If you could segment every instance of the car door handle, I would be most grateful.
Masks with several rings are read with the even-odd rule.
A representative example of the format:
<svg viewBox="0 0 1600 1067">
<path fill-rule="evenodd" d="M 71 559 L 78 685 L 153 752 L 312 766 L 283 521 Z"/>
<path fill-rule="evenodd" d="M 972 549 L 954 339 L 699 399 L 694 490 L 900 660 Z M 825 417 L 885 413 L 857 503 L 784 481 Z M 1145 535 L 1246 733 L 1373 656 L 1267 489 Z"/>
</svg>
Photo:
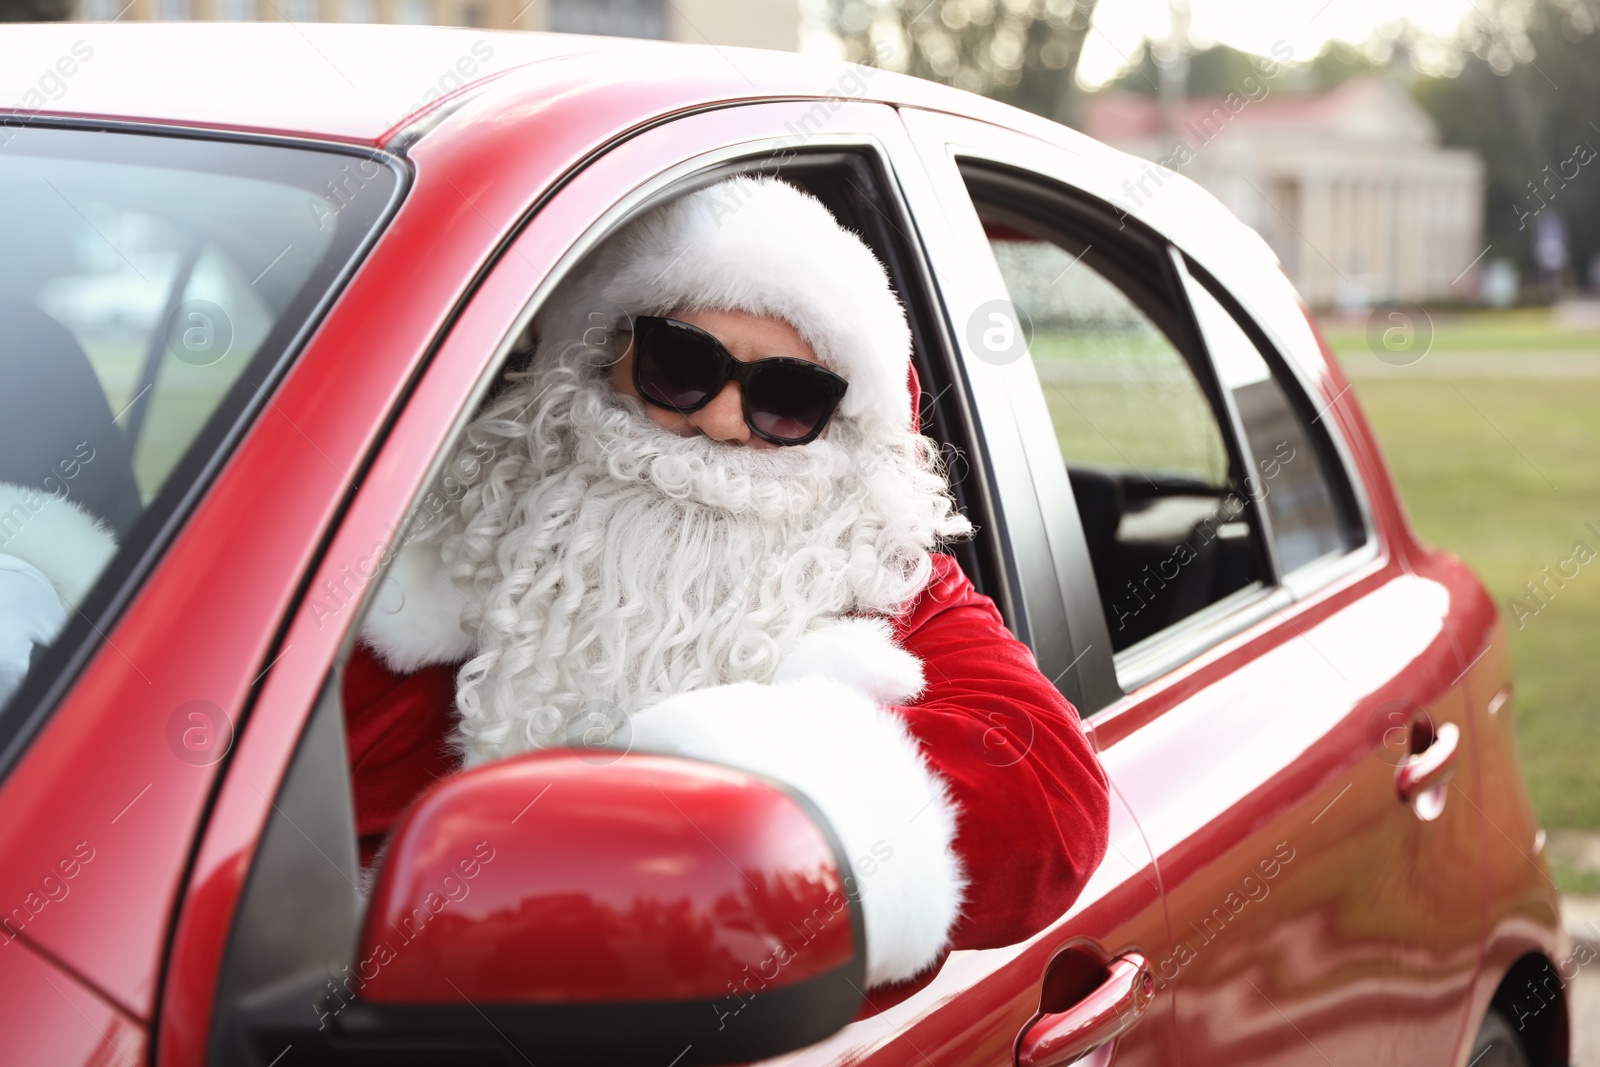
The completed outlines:
<svg viewBox="0 0 1600 1067">
<path fill-rule="evenodd" d="M 1400 767 L 1396 779 L 1396 787 L 1402 802 L 1411 803 L 1422 794 L 1448 781 L 1455 774 L 1460 748 L 1460 728 L 1452 723 L 1443 723 L 1437 729 L 1432 744 Z"/>
<path fill-rule="evenodd" d="M 1059 1067 L 1073 1062 L 1124 1033 L 1137 1023 L 1151 1002 L 1154 992 L 1154 977 L 1144 956 L 1137 952 L 1130 952 L 1110 960 L 1104 980 L 1083 998 L 1066 1011 L 1041 1015 L 1022 1035 L 1017 1046 L 1016 1061 L 1019 1067 Z"/>
</svg>

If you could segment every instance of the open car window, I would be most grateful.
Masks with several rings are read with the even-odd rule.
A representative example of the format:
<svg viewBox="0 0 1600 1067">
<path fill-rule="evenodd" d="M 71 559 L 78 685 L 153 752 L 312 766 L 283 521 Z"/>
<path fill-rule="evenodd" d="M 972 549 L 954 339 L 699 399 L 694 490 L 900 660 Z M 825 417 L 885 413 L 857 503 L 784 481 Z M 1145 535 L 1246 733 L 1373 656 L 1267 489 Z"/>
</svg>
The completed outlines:
<svg viewBox="0 0 1600 1067">
<path fill-rule="evenodd" d="M 123 577 L 152 562 L 157 535 L 203 484 L 271 388 L 283 362 L 387 211 L 401 184 L 400 172 L 384 158 L 269 144 L 72 129 L 7 129 L 0 164 L 0 430 L 0 750 L 20 731 L 24 707 L 33 707 L 69 673 L 67 651 L 108 628 L 109 619 L 80 611 L 103 572 Z"/>
<path fill-rule="evenodd" d="M 1355 493 L 1323 415 L 1262 330 L 1216 280 L 1160 237 L 1095 200 L 1019 171 L 964 160 L 961 171 L 1021 328 L 1067 476 L 1122 691 L 1172 668 L 1282 600 L 1325 580 L 1367 539 Z"/>
<path fill-rule="evenodd" d="M 1230 437 L 1230 419 L 1162 260 L 1163 250 L 1078 226 L 1040 200 L 1037 209 L 991 190 L 979 179 L 969 185 L 1003 280 L 1029 337 L 1029 350 L 1072 487 L 1112 648 L 1121 654 L 1232 598 L 1271 584 L 1272 577 L 1250 478 Z"/>
</svg>

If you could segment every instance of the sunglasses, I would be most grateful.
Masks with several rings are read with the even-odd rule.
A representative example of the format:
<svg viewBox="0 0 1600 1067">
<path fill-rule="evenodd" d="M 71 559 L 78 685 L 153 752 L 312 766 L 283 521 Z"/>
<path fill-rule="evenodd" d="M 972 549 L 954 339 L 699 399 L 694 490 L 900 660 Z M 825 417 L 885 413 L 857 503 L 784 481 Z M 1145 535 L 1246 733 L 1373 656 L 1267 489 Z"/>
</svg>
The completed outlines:
<svg viewBox="0 0 1600 1067">
<path fill-rule="evenodd" d="M 635 319 L 632 375 L 636 391 L 645 401 L 686 415 L 701 410 L 717 396 L 730 380 L 739 382 L 745 421 L 755 436 L 779 445 L 803 445 L 815 439 L 825 428 L 849 386 L 846 379 L 810 361 L 792 357 L 776 356 L 746 362 L 736 359 L 715 336 L 691 324 L 657 316 L 641 316 Z"/>
</svg>

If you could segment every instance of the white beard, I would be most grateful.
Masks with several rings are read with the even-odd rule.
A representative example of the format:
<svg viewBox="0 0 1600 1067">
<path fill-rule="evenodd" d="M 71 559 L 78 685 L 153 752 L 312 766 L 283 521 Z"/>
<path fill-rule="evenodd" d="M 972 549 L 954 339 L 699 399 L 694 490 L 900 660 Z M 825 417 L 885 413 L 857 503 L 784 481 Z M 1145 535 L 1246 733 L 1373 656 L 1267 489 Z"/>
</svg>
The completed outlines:
<svg viewBox="0 0 1600 1067">
<path fill-rule="evenodd" d="M 427 534 L 467 601 L 460 618 L 476 652 L 457 673 L 458 746 L 467 764 L 569 742 L 614 730 L 631 714 L 677 693 L 741 681 L 770 682 L 784 656 L 806 632 L 848 613 L 891 615 L 904 610 L 931 580 L 930 551 L 972 528 L 953 508 L 935 445 L 925 437 L 889 426 L 836 417 L 823 437 L 806 446 L 759 450 L 674 434 L 653 424 L 638 400 L 622 397 L 589 366 L 581 346 L 541 354 L 467 429 L 468 448 L 490 461 L 474 468 L 464 492 Z"/>
</svg>

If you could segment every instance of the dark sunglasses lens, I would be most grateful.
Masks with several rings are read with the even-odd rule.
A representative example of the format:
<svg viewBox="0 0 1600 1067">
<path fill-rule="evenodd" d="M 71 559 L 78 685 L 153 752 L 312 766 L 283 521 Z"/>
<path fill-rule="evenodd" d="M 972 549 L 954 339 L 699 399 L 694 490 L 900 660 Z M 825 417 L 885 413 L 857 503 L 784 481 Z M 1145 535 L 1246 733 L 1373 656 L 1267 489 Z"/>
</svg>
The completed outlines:
<svg viewBox="0 0 1600 1067">
<path fill-rule="evenodd" d="M 665 326 L 645 331 L 638 344 L 637 385 L 650 400 L 671 407 L 690 409 L 704 402 L 723 385 L 721 357 L 708 342 L 687 332 Z"/>
<path fill-rule="evenodd" d="M 773 438 L 789 441 L 800 440 L 813 433 L 831 414 L 841 395 L 838 381 L 818 368 L 780 363 L 759 368 L 748 384 L 747 402 L 751 426 Z"/>
</svg>

